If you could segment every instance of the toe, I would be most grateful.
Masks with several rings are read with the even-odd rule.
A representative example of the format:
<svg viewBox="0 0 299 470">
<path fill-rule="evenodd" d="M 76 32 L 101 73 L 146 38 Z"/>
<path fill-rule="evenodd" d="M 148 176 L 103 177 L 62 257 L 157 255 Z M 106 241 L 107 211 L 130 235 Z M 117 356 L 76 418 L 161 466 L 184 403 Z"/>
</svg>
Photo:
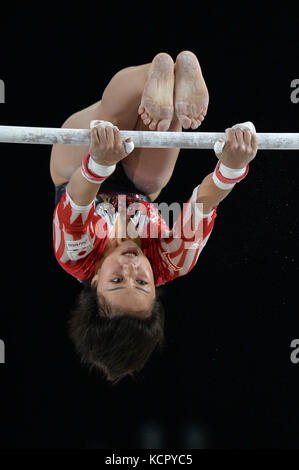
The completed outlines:
<svg viewBox="0 0 299 470">
<path fill-rule="evenodd" d="M 168 130 L 170 126 L 171 122 L 171 120 L 165 119 L 163 120 L 161 120 L 158 125 L 157 130 L 161 132 L 164 132 Z"/>
<path fill-rule="evenodd" d="M 190 106 L 185 102 L 180 101 L 182 102 L 177 102 L 175 106 L 176 112 L 176 114 L 182 126 L 186 129 L 190 128 L 191 124 L 191 119 L 187 116 L 191 115 L 192 117 Z"/>
<path fill-rule="evenodd" d="M 147 113 L 143 113 L 141 116 L 141 118 L 143 122 L 146 126 L 150 124 L 151 123 L 151 119 L 149 115 Z"/>
<path fill-rule="evenodd" d="M 178 118 L 183 128 L 188 129 L 191 127 L 191 119 L 189 117 L 182 115 L 184 116 L 178 116 Z"/>
<path fill-rule="evenodd" d="M 152 120 L 149 126 L 149 127 L 151 130 L 155 130 L 158 123 L 158 121 L 156 120 Z"/>
<path fill-rule="evenodd" d="M 201 124 L 201 122 L 197 119 L 193 119 L 191 124 L 191 128 L 193 129 L 197 129 Z"/>
<path fill-rule="evenodd" d="M 140 115 L 144 113 L 145 109 L 143 105 L 141 103 L 138 109 L 138 114 Z"/>
</svg>

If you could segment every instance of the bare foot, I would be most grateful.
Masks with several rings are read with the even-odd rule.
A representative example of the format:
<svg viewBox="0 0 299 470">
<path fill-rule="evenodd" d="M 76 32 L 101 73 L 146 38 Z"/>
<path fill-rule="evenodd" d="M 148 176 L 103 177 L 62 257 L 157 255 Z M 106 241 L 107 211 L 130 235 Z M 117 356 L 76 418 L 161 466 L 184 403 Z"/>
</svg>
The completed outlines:
<svg viewBox="0 0 299 470">
<path fill-rule="evenodd" d="M 138 112 L 145 125 L 149 125 L 150 130 L 167 131 L 172 121 L 174 111 L 173 106 L 174 80 L 174 65 L 173 60 L 167 53 L 160 53 L 154 58 L 150 68 L 148 78 L 144 88 L 142 99 L 139 107 Z"/>
<path fill-rule="evenodd" d="M 183 128 L 188 129 L 190 128 L 195 129 L 199 127 L 206 116 L 209 100 L 208 90 L 205 83 L 197 57 L 191 51 L 182 51 L 177 57 L 175 67 L 175 108 L 176 114 Z"/>
</svg>

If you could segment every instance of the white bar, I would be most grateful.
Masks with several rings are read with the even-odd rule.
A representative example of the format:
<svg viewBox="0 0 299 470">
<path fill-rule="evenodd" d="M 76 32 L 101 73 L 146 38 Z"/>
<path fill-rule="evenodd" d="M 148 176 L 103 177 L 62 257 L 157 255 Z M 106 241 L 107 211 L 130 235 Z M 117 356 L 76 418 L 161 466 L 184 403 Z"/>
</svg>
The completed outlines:
<svg viewBox="0 0 299 470">
<path fill-rule="evenodd" d="M 90 129 L 44 128 L 34 127 L 0 126 L 0 142 L 5 143 L 42 144 L 51 145 L 56 144 L 89 146 L 90 142 Z M 147 131 L 121 131 L 123 138 L 131 137 L 134 143 L 136 148 L 179 148 L 186 149 L 190 148 L 205 149 L 212 149 L 216 141 L 220 138 L 225 139 L 225 133 L 213 132 L 169 132 Z M 266 150 L 299 150 L 299 133 L 257 133 L 259 149 Z"/>
</svg>

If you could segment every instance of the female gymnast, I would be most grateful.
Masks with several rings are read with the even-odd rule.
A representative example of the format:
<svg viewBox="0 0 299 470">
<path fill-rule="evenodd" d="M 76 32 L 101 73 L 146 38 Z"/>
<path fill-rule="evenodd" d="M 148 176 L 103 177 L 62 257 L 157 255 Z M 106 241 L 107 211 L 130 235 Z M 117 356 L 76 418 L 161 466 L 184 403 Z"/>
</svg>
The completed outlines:
<svg viewBox="0 0 299 470">
<path fill-rule="evenodd" d="M 170 230 L 153 203 L 171 178 L 179 153 L 178 148 L 164 149 L 135 148 L 130 138 L 123 141 L 119 130 L 156 131 L 180 132 L 184 129 L 198 129 L 205 117 L 208 109 L 209 95 L 197 57 L 191 51 L 182 51 L 174 61 L 167 53 L 159 53 L 151 63 L 123 69 L 114 76 L 104 91 L 101 100 L 69 117 L 61 127 L 91 129 L 91 147 L 79 146 L 53 145 L 49 170 L 56 189 L 56 205 L 53 222 L 55 256 L 62 268 L 81 282 L 83 287 L 69 321 L 70 336 L 83 363 L 101 372 L 107 380 L 115 383 L 127 375 L 132 375 L 142 369 L 153 351 L 163 344 L 164 328 L 164 308 L 159 295 L 159 286 L 188 273 L 194 266 L 212 231 L 218 205 L 231 191 L 234 185 L 246 176 L 249 163 L 257 154 L 257 140 L 254 127 L 238 125 L 226 130 L 226 142 L 217 142 L 220 147 L 216 154 L 219 160 L 214 172 L 209 175 L 190 193 L 190 197 Z M 190 229 L 186 236 L 184 228 L 188 225 Z"/>
</svg>

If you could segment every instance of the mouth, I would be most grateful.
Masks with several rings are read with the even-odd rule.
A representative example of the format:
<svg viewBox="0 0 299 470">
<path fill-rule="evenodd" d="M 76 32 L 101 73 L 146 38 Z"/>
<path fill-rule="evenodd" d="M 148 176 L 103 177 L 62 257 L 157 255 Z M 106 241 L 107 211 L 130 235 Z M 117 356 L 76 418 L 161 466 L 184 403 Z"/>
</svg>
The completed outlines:
<svg viewBox="0 0 299 470">
<path fill-rule="evenodd" d="M 128 249 L 122 252 L 121 254 L 124 255 L 138 256 L 138 250 L 134 248 L 129 248 L 131 249 Z"/>
</svg>

